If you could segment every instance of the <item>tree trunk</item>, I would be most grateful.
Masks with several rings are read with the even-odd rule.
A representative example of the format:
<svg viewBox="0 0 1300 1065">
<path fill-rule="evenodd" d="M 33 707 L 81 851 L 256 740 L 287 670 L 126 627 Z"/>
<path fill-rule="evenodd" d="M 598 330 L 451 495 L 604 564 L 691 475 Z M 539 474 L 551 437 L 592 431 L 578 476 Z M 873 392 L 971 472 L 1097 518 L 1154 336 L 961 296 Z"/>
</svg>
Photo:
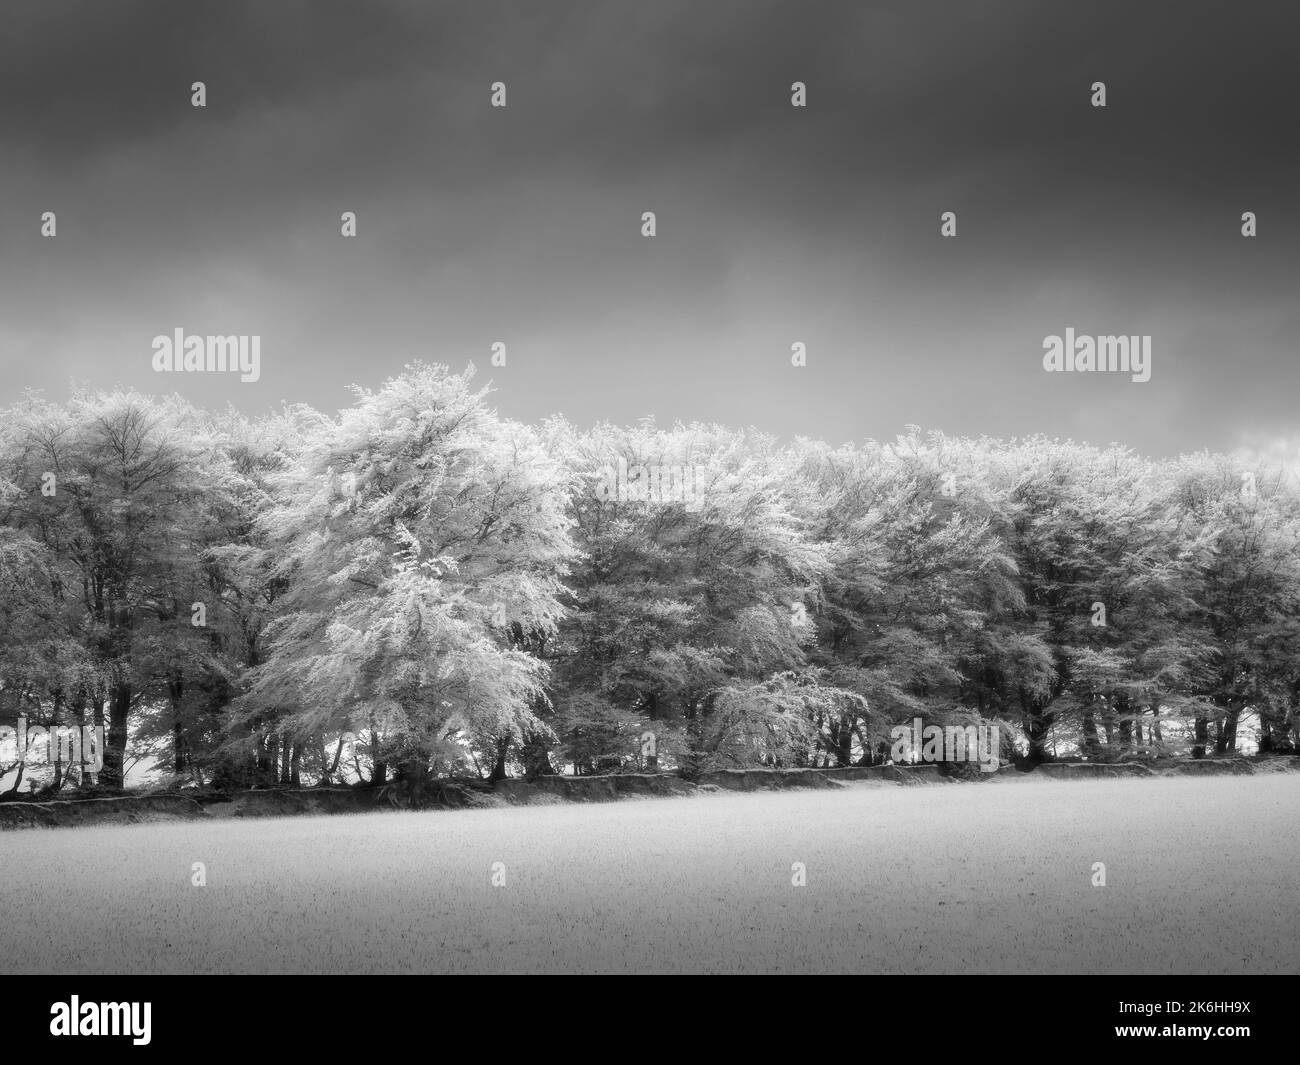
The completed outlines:
<svg viewBox="0 0 1300 1065">
<path fill-rule="evenodd" d="M 1197 759 L 1205 758 L 1208 742 L 1208 717 L 1202 713 L 1198 713 L 1195 718 L 1194 731 L 1195 742 L 1192 751 L 1192 758 Z"/>
<path fill-rule="evenodd" d="M 1236 733 L 1241 711 L 1241 705 L 1234 705 L 1229 707 L 1223 721 L 1216 745 L 1216 753 L 1224 754 L 1236 751 Z"/>
<path fill-rule="evenodd" d="M 496 742 L 496 759 L 491 773 L 488 778 L 490 783 L 494 783 L 507 778 L 506 765 L 506 759 L 509 743 L 509 739 L 501 739 Z"/>
<path fill-rule="evenodd" d="M 1128 753 L 1133 749 L 1133 720 L 1132 707 L 1126 697 L 1120 696 L 1115 698 L 1115 705 L 1121 752 Z"/>
<path fill-rule="evenodd" d="M 102 736 L 103 742 L 100 747 L 106 746 L 107 736 L 105 729 L 106 723 L 105 710 L 106 706 L 105 701 L 100 691 L 96 690 L 92 695 L 91 712 L 91 722 L 96 734 L 97 743 Z M 90 773 L 88 782 L 92 784 L 98 783 L 102 777 L 102 764 L 99 773 Z M 99 758 L 101 762 L 106 758 L 106 751 L 100 749 Z M 83 783 L 87 782 L 86 776 L 83 774 Z"/>
<path fill-rule="evenodd" d="M 369 784 L 378 787 L 386 783 L 387 777 L 387 763 L 380 757 L 380 753 L 382 740 L 378 732 L 375 718 L 372 712 L 369 719 L 369 734 L 373 769 Z"/>
<path fill-rule="evenodd" d="M 320 768 L 319 785 L 330 785 L 332 773 L 324 735 L 322 731 L 315 737 Z"/>
<path fill-rule="evenodd" d="M 277 735 L 272 732 L 263 736 L 258 748 L 257 781 L 260 786 L 269 786 L 275 783 L 276 768 L 278 763 L 279 740 Z"/>
<path fill-rule="evenodd" d="M 52 717 L 50 727 L 50 754 L 54 767 L 54 775 L 51 790 L 56 793 L 61 789 L 64 778 L 64 768 L 61 747 L 59 743 L 58 731 L 61 723 L 61 714 L 63 699 L 61 690 L 55 690 L 53 700 Z"/>
<path fill-rule="evenodd" d="M 850 716 L 846 715 L 840 718 L 835 754 L 838 766 L 843 767 L 852 765 L 851 758 L 853 731 L 852 727 L 853 723 Z"/>
<path fill-rule="evenodd" d="M 186 761 L 185 756 L 183 728 L 181 713 L 181 704 L 183 696 L 183 680 L 179 674 L 174 674 L 168 683 L 168 687 L 172 716 L 173 762 L 174 772 L 179 775 L 184 771 Z"/>
<path fill-rule="evenodd" d="M 72 726 L 77 729 L 77 734 L 84 739 L 86 722 L 86 694 L 84 689 L 78 689 L 69 705 L 72 716 Z M 86 758 L 88 753 L 87 746 L 84 742 L 80 745 L 80 761 L 76 767 L 78 771 L 77 780 L 79 786 L 85 785 L 87 777 L 85 766 Z"/>
<path fill-rule="evenodd" d="M 103 767 L 101 775 L 103 784 L 111 788 L 119 789 L 125 786 L 125 758 L 128 734 L 128 720 L 132 695 L 131 684 L 119 682 L 112 686 L 109 704 Z"/>
<path fill-rule="evenodd" d="M 1093 702 L 1089 702 L 1085 707 L 1083 714 L 1082 728 L 1084 753 L 1089 760 L 1096 760 L 1101 755 L 1101 746 L 1096 722 Z"/>
<path fill-rule="evenodd" d="M 1028 723 L 1027 732 L 1029 744 L 1028 762 L 1032 765 L 1042 764 L 1051 760 L 1048 747 L 1050 741 L 1053 716 L 1037 699 L 1022 697 L 1022 707 L 1027 710 Z"/>
</svg>

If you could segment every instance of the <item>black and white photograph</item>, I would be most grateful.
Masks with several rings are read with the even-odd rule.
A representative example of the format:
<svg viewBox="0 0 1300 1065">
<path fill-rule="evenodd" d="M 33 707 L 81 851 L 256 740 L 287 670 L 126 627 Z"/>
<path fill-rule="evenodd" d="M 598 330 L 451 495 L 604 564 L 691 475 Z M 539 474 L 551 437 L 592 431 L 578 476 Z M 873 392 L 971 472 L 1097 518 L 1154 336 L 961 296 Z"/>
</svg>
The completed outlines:
<svg viewBox="0 0 1300 1065">
<path fill-rule="evenodd" d="M 1009 1040 L 1018 1030 L 1088 1050 L 1172 1040 L 1239 1052 L 1293 1021 L 1260 1005 L 1300 964 L 1300 12 L 1287 2 L 949 0 L 7 0 L 0 9 L 0 992 L 35 987 L 34 1013 L 4 1023 L 40 1054 L 219 1043 L 246 987 L 306 987 L 313 1038 L 277 1021 L 258 1047 L 283 1054 L 331 1044 L 329 1000 L 396 1003 L 388 976 L 857 976 L 863 1000 L 910 1003 L 909 1039 L 938 1037 L 974 984 Z M 1054 1017 L 1012 1003 L 1059 994 Z M 946 1015 L 932 1034 L 917 1011 L 922 1000 Z"/>
</svg>

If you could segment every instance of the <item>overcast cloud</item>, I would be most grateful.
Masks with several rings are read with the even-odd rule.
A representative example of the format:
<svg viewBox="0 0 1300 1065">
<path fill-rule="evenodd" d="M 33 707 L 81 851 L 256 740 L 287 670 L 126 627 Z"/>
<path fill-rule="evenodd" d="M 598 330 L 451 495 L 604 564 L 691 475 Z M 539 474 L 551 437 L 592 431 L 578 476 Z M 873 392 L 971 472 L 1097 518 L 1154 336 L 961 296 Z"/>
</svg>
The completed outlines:
<svg viewBox="0 0 1300 1065">
<path fill-rule="evenodd" d="M 74 380 L 180 392 L 198 403 L 264 411 L 286 400 L 341 407 L 351 381 L 374 387 L 412 358 L 478 366 L 503 413 L 522 418 L 713 420 L 838 441 L 891 436 L 908 423 L 975 435 L 1045 432 L 1161 453 L 1296 437 L 1300 171 L 1294 127 L 1300 88 L 1300 13 L 1279 3 L 633 3 L 43 3 L 6 3 L 0 61 L 0 403 L 33 386 L 61 398 Z M 180 326 L 190 333 L 261 334 L 261 380 L 153 373 L 150 339 Z M 1084 334 L 1152 334 L 1152 380 L 1043 372 L 1042 338 L 1071 326 Z M 939 237 L 940 213 L 957 212 L 958 237 Z M 488 107 L 492 82 L 507 83 L 508 108 Z M 793 80 L 808 83 L 807 109 L 789 106 Z M 358 237 L 339 236 L 340 213 L 357 212 Z M 508 366 L 489 367 L 491 342 L 508 344 Z M 58 237 L 41 238 L 41 212 L 57 212 Z M 207 83 L 207 109 L 190 107 L 190 84 Z M 1090 107 L 1090 84 L 1107 83 L 1108 107 Z M 1260 236 L 1243 239 L 1240 217 L 1256 211 Z M 641 237 L 641 212 L 656 211 L 658 235 Z M 807 367 L 789 365 L 794 341 L 807 343 Z"/>
</svg>

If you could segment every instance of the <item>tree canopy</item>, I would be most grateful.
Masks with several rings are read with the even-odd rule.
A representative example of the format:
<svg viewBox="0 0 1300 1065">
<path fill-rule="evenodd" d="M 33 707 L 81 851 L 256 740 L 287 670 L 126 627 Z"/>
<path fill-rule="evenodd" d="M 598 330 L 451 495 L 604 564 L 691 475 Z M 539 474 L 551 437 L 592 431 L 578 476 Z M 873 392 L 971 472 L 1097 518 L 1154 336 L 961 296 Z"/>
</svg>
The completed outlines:
<svg viewBox="0 0 1300 1065">
<path fill-rule="evenodd" d="M 1206 452 L 1169 459 L 1039 437 L 1007 441 L 908 431 L 895 440 L 840 447 L 712 425 L 578 427 L 558 418 L 533 427 L 500 417 L 468 371 L 418 362 L 333 416 L 295 406 L 258 419 L 122 390 L 77 392 L 61 405 L 32 395 L 0 413 L 0 725 L 105 726 L 102 784 L 121 787 L 134 760 L 184 780 L 271 783 L 674 768 L 690 775 L 714 766 L 872 764 L 888 757 L 890 728 L 904 722 L 1000 723 L 1029 762 L 1066 756 L 1096 759 L 1236 751 L 1247 719 L 1261 751 L 1295 749 L 1300 701 L 1300 491 L 1287 471 Z M 79 764 L 22 773 L 0 746 L 0 788 L 77 786 L 91 781 Z"/>
</svg>

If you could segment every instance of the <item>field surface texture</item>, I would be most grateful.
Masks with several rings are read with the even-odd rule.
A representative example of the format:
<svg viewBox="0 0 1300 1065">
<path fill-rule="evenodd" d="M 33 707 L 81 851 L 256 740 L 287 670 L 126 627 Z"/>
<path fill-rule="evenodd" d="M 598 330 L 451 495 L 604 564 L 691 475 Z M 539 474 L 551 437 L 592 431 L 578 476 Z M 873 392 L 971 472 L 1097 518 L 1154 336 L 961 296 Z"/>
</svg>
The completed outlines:
<svg viewBox="0 0 1300 1065">
<path fill-rule="evenodd" d="M 818 790 L 474 810 L 53 829 L 0 834 L 0 956 L 11 973 L 594 972 L 771 972 L 1294 973 L 1300 970 L 1294 927 L 1300 895 L 1300 773 L 1246 777 L 1062 781 L 1022 779 L 919 789 L 868 783 Z M 195 863 L 203 863 L 207 886 L 193 886 Z M 1093 886 L 1097 862 L 1105 863 L 1105 886 Z"/>
</svg>

